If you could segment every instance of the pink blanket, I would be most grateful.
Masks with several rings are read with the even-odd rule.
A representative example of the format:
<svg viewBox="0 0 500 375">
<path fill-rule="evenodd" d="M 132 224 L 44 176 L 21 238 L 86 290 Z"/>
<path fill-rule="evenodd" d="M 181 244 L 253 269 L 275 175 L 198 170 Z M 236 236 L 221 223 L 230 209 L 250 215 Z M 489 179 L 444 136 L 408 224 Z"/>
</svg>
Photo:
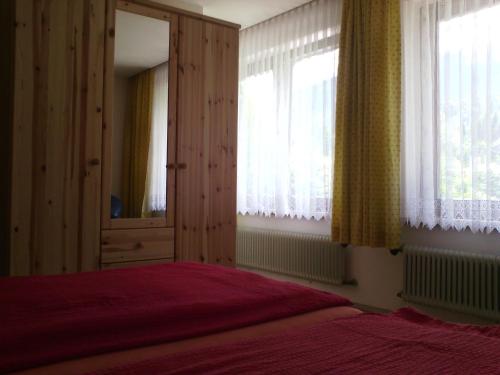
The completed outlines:
<svg viewBox="0 0 500 375">
<path fill-rule="evenodd" d="M 453 325 L 434 320 L 411 309 L 404 308 L 391 315 L 366 314 L 324 322 L 310 327 L 278 335 L 266 336 L 241 342 L 175 354 L 95 373 L 100 375 L 121 374 L 149 375 L 164 374 L 436 374 L 500 374 L 500 327 L 484 327 Z"/>
<path fill-rule="evenodd" d="M 91 355 L 178 340 L 213 333 L 291 316 L 333 306 L 350 305 L 349 301 L 342 297 L 289 283 L 271 280 L 251 273 L 218 266 L 211 266 L 193 263 L 179 263 L 138 268 L 55 276 L 0 278 L 0 373 L 9 372 Z"/>
</svg>

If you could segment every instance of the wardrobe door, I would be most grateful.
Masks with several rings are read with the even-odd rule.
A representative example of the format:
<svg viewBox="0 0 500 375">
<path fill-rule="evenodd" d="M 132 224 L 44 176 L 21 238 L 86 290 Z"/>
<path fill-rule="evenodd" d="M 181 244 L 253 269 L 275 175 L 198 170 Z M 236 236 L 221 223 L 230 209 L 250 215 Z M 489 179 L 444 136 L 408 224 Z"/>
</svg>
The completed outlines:
<svg viewBox="0 0 500 375">
<path fill-rule="evenodd" d="M 178 16 L 174 13 L 162 10 L 153 4 L 143 4 L 121 0 L 107 0 L 106 19 L 106 36 L 104 86 L 105 95 L 104 104 L 103 155 L 101 237 L 101 268 L 115 268 L 154 262 L 169 262 L 174 260 L 175 222 L 175 205 L 177 84 Z"/>
<path fill-rule="evenodd" d="M 100 0 L 47 1 L 41 0 L 19 0 L 15 2 L 16 10 L 14 101 L 12 141 L 12 151 L 10 273 L 14 275 L 47 274 L 92 270 L 98 268 L 100 227 L 101 132 L 102 120 L 104 28 L 105 3 Z"/>
<path fill-rule="evenodd" d="M 238 29 L 186 17 L 182 17 L 180 23 L 179 56 L 178 117 L 178 163 L 184 168 L 178 169 L 177 180 L 176 225 L 176 260 L 190 260 L 230 265 L 234 265 L 235 255 L 236 215 L 236 156 L 238 57 Z"/>
<path fill-rule="evenodd" d="M 14 57 L 15 53 L 15 0 L 5 0 L 0 2 L 0 45 L 2 45 L 2 54 L 0 54 L 0 92 L 0 115 L 2 126 L 0 126 L 0 171 L 2 171 L 2 184 L 0 184 L 0 276 L 8 276 L 10 267 L 10 218 L 11 164 L 12 151 L 11 151 L 13 104 L 14 67 L 15 65 Z"/>
<path fill-rule="evenodd" d="M 237 114 L 238 66 L 238 29 L 228 27 L 212 23 L 205 23 L 204 68 L 204 133 L 206 146 L 204 164 L 204 185 L 208 192 L 204 207 L 206 220 L 206 227 L 208 262 L 234 266 L 235 260 L 236 234 L 236 204 Z"/>
<path fill-rule="evenodd" d="M 203 55 L 204 47 L 203 34 L 204 22 L 190 17 L 180 16 L 179 22 L 178 90 L 177 135 L 177 164 L 183 169 L 177 168 L 176 211 L 176 255 L 176 260 L 204 261 L 208 258 L 207 247 L 207 227 L 204 207 L 208 199 L 208 195 L 205 176 L 207 171 L 203 167 L 206 163 L 206 155 L 204 151 L 204 142 L 208 139 L 204 137 L 203 74 Z"/>
</svg>

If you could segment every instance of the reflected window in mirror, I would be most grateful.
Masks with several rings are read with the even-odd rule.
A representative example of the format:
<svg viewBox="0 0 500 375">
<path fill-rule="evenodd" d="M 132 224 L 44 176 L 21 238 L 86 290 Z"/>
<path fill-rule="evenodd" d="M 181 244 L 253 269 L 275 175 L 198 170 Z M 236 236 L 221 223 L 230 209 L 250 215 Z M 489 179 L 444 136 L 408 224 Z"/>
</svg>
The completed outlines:
<svg viewBox="0 0 500 375">
<path fill-rule="evenodd" d="M 137 218 L 165 216 L 167 205 L 167 140 L 168 118 L 168 86 L 169 22 L 119 10 L 117 9 L 115 31 L 114 100 L 112 139 L 112 177 L 111 218 Z"/>
</svg>

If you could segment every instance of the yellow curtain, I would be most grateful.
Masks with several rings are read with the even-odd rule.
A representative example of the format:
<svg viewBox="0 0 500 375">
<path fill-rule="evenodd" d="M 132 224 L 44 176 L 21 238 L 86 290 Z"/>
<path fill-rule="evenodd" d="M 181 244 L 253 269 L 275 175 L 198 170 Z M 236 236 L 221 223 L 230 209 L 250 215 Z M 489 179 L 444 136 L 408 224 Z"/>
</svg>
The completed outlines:
<svg viewBox="0 0 500 375">
<path fill-rule="evenodd" d="M 343 6 L 337 98 L 334 173 L 334 191 L 332 236 L 335 241 L 361 246 L 396 248 L 400 246 L 400 137 L 401 115 L 401 57 L 400 0 L 347 0 Z"/>
<path fill-rule="evenodd" d="M 130 78 L 130 114 L 124 136 L 124 148 L 123 195 L 124 217 L 141 217 L 145 191 L 149 148 L 152 118 L 152 109 L 154 78 L 152 70 L 148 70 Z"/>
</svg>

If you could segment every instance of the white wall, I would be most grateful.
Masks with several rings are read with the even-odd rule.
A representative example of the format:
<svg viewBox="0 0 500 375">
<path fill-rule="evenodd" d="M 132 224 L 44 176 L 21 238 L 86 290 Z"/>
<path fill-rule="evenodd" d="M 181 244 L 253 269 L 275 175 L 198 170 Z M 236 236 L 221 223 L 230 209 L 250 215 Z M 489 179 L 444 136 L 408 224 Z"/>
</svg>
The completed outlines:
<svg viewBox="0 0 500 375">
<path fill-rule="evenodd" d="M 180 0 L 154 0 L 154 2 L 155 2 L 170 6 L 196 13 L 203 14 L 203 6 L 192 0 L 188 2 Z"/>
<path fill-rule="evenodd" d="M 353 302 L 382 309 L 392 310 L 408 305 L 396 295 L 402 290 L 403 282 L 403 259 L 401 255 L 394 256 L 386 249 L 377 249 L 362 247 L 348 249 L 347 273 L 348 277 L 357 280 L 357 286 L 329 286 L 316 283 L 303 282 L 321 288 L 330 290 L 350 298 Z M 487 235 L 464 232 L 418 229 L 402 228 L 402 243 L 462 250 L 473 249 L 479 251 L 500 253 L 500 237 L 498 233 Z M 293 219 L 286 219 L 266 218 L 246 215 L 248 216 L 238 216 L 238 226 L 243 227 L 263 228 L 307 233 L 324 234 L 330 234 L 330 221 L 324 221 L 315 222 Z M 432 308 L 418 306 L 419 309 L 445 320 L 465 322 L 484 322 L 484 320 Z"/>
<path fill-rule="evenodd" d="M 330 229 L 331 221 L 327 220 L 314 221 L 285 218 L 270 218 L 268 217 L 245 215 L 246 216 L 238 215 L 238 226 L 247 227 L 297 232 L 301 233 L 322 234 L 330 235 Z"/>
</svg>

